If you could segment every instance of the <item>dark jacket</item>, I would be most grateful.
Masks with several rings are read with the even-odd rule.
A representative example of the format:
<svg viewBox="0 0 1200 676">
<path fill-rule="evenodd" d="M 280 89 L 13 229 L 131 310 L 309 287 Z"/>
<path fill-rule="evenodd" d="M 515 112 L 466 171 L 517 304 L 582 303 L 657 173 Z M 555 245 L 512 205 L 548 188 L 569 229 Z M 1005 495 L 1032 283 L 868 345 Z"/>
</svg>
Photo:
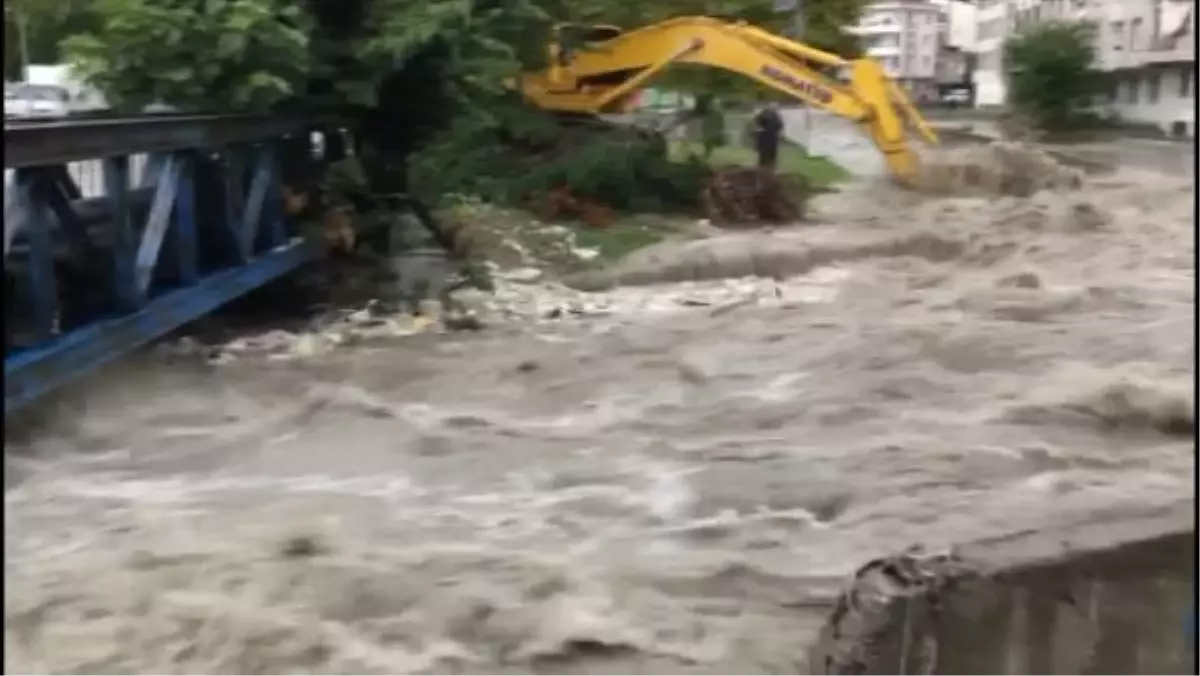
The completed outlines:
<svg viewBox="0 0 1200 676">
<path fill-rule="evenodd" d="M 784 126 L 782 118 L 775 109 L 768 107 L 759 111 L 754 118 L 754 132 L 755 140 L 759 143 L 767 142 L 770 143 L 777 142 L 782 134 Z"/>
</svg>

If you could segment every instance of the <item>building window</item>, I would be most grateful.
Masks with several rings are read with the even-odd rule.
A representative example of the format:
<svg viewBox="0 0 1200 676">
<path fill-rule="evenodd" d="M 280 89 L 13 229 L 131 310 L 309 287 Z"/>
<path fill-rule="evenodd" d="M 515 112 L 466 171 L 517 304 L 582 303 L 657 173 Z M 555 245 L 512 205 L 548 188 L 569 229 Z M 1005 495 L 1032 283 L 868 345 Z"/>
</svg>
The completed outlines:
<svg viewBox="0 0 1200 676">
<path fill-rule="evenodd" d="M 1139 18 L 1135 18 L 1130 22 L 1129 41 L 1129 50 L 1134 51 L 1140 49 L 1141 45 L 1140 44 L 1141 30 L 1143 21 Z"/>
<path fill-rule="evenodd" d="M 870 49 L 894 49 L 899 45 L 895 35 L 880 35 L 882 36 L 877 36 L 870 41 Z"/>
<path fill-rule="evenodd" d="M 1138 91 L 1140 83 L 1138 78 L 1135 76 L 1131 76 L 1126 82 L 1126 102 L 1130 104 L 1137 104 L 1139 92 Z"/>
<path fill-rule="evenodd" d="M 1124 21 L 1114 21 L 1111 26 L 1113 49 L 1119 51 L 1123 49 L 1125 31 L 1124 30 Z"/>
<path fill-rule="evenodd" d="M 1146 81 L 1147 91 L 1147 101 L 1150 103 L 1157 103 L 1159 98 L 1160 91 L 1161 77 L 1161 73 L 1149 73 Z"/>
<path fill-rule="evenodd" d="M 1192 83 L 1196 76 L 1196 72 L 1191 67 L 1184 67 L 1180 73 L 1180 77 L 1179 94 L 1180 98 L 1186 98 L 1192 96 Z"/>
</svg>

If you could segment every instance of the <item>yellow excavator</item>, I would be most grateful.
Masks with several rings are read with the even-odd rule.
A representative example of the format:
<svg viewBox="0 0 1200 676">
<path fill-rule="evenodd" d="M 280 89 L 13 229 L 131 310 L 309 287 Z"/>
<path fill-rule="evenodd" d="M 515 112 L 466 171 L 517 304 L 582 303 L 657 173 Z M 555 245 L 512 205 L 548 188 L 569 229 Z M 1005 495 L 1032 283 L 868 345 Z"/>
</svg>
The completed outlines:
<svg viewBox="0 0 1200 676">
<path fill-rule="evenodd" d="M 848 60 L 742 22 L 708 17 L 679 17 L 632 30 L 606 25 L 561 24 L 555 27 L 549 47 L 549 66 L 543 71 L 523 74 L 518 85 L 527 98 L 542 109 L 563 113 L 594 114 L 627 112 L 640 90 L 672 64 L 700 64 L 736 72 L 793 97 L 809 105 L 853 121 L 881 151 L 893 176 L 902 183 L 909 183 L 919 169 L 918 160 L 906 137 L 910 126 L 931 145 L 938 142 L 937 135 L 918 112 L 902 87 L 888 77 L 879 62 L 868 58 Z"/>
</svg>

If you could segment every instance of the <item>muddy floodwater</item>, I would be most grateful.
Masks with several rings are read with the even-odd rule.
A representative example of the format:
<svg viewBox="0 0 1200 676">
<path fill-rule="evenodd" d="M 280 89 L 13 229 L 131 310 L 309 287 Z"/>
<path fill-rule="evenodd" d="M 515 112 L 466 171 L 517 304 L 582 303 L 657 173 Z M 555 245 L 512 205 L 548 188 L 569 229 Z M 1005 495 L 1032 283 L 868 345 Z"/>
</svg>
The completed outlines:
<svg viewBox="0 0 1200 676">
<path fill-rule="evenodd" d="M 770 232 L 736 233 L 690 243 L 688 255 L 720 259 L 733 249 L 783 267 L 793 277 L 648 283 L 587 295 L 511 282 L 531 311 L 475 333 L 415 336 L 340 347 L 316 358 L 283 361 L 245 356 L 215 366 L 170 364 L 162 355 L 145 355 L 67 396 L 31 431 L 7 439 L 5 670 L 25 673 L 804 673 L 805 652 L 847 575 L 867 559 L 918 543 L 934 549 L 989 536 L 1151 510 L 1194 496 L 1194 181 L 1182 176 L 1128 169 L 1089 178 L 1083 188 L 1019 197 L 920 198 L 865 184 L 819 199 L 812 224 Z M 554 312 L 562 298 L 586 298 L 590 310 Z"/>
</svg>

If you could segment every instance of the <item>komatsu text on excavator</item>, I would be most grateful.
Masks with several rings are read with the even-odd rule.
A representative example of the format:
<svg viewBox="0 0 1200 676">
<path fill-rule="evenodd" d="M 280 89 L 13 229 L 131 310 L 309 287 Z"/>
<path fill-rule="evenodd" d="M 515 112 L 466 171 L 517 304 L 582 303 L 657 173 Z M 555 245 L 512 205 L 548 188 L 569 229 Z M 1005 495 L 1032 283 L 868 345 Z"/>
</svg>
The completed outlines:
<svg viewBox="0 0 1200 676">
<path fill-rule="evenodd" d="M 681 17 L 627 31 L 613 26 L 563 24 L 556 27 L 549 49 L 549 65 L 545 70 L 523 75 L 519 86 L 527 98 L 543 109 L 567 113 L 601 114 L 626 112 L 637 93 L 666 68 L 677 63 L 701 64 L 736 72 L 814 106 L 855 122 L 881 151 L 893 176 L 904 184 L 914 179 L 919 163 L 905 133 L 910 126 L 930 144 L 937 144 L 937 135 L 923 119 L 901 86 L 888 77 L 879 63 L 871 59 L 848 60 L 744 23 L 705 17 Z"/>
</svg>

